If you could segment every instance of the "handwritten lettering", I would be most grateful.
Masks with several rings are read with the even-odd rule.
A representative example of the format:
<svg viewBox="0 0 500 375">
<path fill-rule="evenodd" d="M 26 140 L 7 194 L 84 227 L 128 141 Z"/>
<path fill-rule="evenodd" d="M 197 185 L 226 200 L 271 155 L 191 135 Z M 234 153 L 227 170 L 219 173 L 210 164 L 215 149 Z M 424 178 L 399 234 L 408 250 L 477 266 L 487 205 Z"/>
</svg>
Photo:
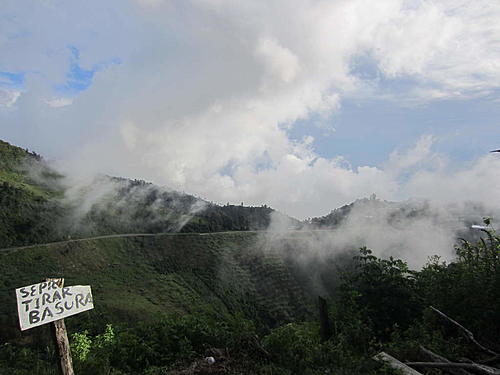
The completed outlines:
<svg viewBox="0 0 500 375">
<path fill-rule="evenodd" d="M 22 330 L 30 328 L 85 311 L 93 308 L 93 299 L 90 286 L 73 286 L 61 288 L 53 281 L 49 281 L 16 289 L 20 325 Z"/>
</svg>

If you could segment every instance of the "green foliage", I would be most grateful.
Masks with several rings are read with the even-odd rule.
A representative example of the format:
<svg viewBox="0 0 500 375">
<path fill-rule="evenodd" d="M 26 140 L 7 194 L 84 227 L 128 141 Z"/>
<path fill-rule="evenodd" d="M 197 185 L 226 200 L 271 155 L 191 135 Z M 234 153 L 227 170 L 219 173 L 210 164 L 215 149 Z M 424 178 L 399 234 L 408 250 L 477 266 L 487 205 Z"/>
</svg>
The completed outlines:
<svg viewBox="0 0 500 375">
<path fill-rule="evenodd" d="M 0 346 L 0 374 L 4 375 L 30 375 L 34 374 L 41 375 L 58 375 L 58 370 L 54 363 L 55 356 L 49 349 L 43 350 L 24 345 L 14 345 L 10 343 L 5 343 Z"/>
<path fill-rule="evenodd" d="M 264 339 L 264 344 L 267 350 L 273 354 L 277 363 L 295 372 L 304 373 L 309 368 L 311 368 L 321 355 L 320 348 L 319 327 L 314 323 L 290 323 L 271 331 L 273 332 Z"/>
<path fill-rule="evenodd" d="M 90 352 L 92 344 L 92 339 L 88 335 L 88 329 L 80 333 L 75 333 L 71 335 L 71 350 L 73 359 L 77 361 L 84 362 L 86 361 Z"/>
<path fill-rule="evenodd" d="M 482 316 L 498 313 L 497 295 L 499 238 L 490 231 L 486 239 L 475 244 L 465 243 L 457 249 L 457 261 L 448 264 L 435 257 L 420 271 L 410 271 L 405 263 L 393 258 L 381 259 L 374 256 L 370 250 L 363 248 L 355 259 L 355 269 L 346 268 L 334 299 L 329 302 L 333 334 L 329 340 L 320 340 L 318 323 L 314 321 L 297 321 L 279 326 L 269 331 L 256 329 L 263 323 L 240 313 L 231 314 L 214 308 L 199 312 L 173 314 L 135 324 L 94 325 L 80 321 L 81 328 L 70 337 L 75 367 L 79 374 L 177 374 L 201 361 L 203 357 L 217 350 L 229 357 L 217 369 L 228 368 L 227 373 L 256 374 L 397 374 L 393 370 L 369 359 L 383 349 L 400 359 L 423 360 L 420 344 L 451 359 L 481 356 L 456 328 L 426 306 L 434 305 L 469 328 L 484 342 L 494 342 L 498 326 L 498 321 L 478 322 L 475 315 L 469 315 L 464 306 L 480 306 L 489 302 Z M 0 366 L 13 374 L 29 374 L 28 368 L 37 368 L 39 374 L 53 374 L 55 359 L 53 352 L 45 350 L 43 345 L 24 346 L 11 344 L 0 347 Z M 229 289 L 220 288 L 214 281 L 215 274 L 207 271 L 206 267 L 193 268 L 194 260 L 186 251 L 181 258 L 174 252 L 167 263 L 159 257 L 154 256 L 156 269 L 165 271 L 167 266 L 182 270 L 182 263 L 168 263 L 174 260 L 191 265 L 191 273 L 204 280 L 202 284 L 191 284 L 198 289 L 203 284 L 227 294 Z M 130 262 L 136 262 L 129 252 L 122 255 Z M 145 267 L 143 271 L 153 278 L 152 268 Z M 178 290 L 186 298 L 189 288 Z M 161 249 L 173 250 L 162 242 Z M 196 255 L 199 262 L 202 258 L 201 251 Z M 147 247 L 151 255 L 154 247 Z M 137 263 L 134 270 L 141 270 Z M 231 297 L 227 301 L 237 301 Z"/>
<path fill-rule="evenodd" d="M 78 373 L 83 374 L 107 373 L 111 367 L 125 373 L 153 373 L 157 370 L 170 368 L 180 363 L 188 363 L 196 358 L 203 357 L 206 351 L 211 348 L 229 348 L 233 353 L 252 352 L 251 346 L 255 335 L 255 329 L 252 322 L 246 320 L 239 315 L 230 317 L 226 320 L 205 314 L 190 314 L 182 316 L 170 316 L 149 324 L 140 324 L 133 328 L 119 327 L 114 331 L 109 324 L 104 333 L 93 338 L 88 338 L 88 331 L 73 336 L 81 339 L 72 341 L 72 348 L 75 353 L 81 353 L 77 349 L 82 342 L 84 347 L 89 348 L 87 357 L 78 357 L 75 364 L 79 369 Z M 82 336 L 86 338 L 81 340 Z"/>
<path fill-rule="evenodd" d="M 332 314 L 335 323 L 337 339 L 342 343 L 343 332 L 350 332 L 350 341 L 356 342 L 355 347 L 360 348 L 365 347 L 368 351 L 378 347 L 377 342 L 382 343 L 386 350 L 395 354 L 399 358 L 422 360 L 421 344 L 426 347 L 449 358 L 477 358 L 483 355 L 463 337 L 462 332 L 427 307 L 433 305 L 468 328 L 482 341 L 495 347 L 500 333 L 500 325 L 497 318 L 500 314 L 500 275 L 499 260 L 500 238 L 492 231 L 485 231 L 488 237 L 475 244 L 464 241 L 461 247 L 457 247 L 457 260 L 448 264 L 441 261 L 439 257 L 433 257 L 421 271 L 410 271 L 404 262 L 390 258 L 386 260 L 377 258 L 367 248 L 362 248 L 356 260 L 357 266 L 354 272 L 345 273 Z M 347 343 L 344 347 L 344 353 L 355 352 L 354 348 Z M 364 327 L 357 333 L 355 327 Z"/>
<path fill-rule="evenodd" d="M 111 367 L 110 362 L 110 358 L 115 345 L 115 334 L 112 324 L 107 324 L 103 333 L 92 337 L 89 334 L 88 330 L 71 334 L 70 346 L 75 370 L 77 374 L 109 374 Z"/>
<path fill-rule="evenodd" d="M 71 349 L 73 358 L 81 362 L 86 362 L 88 359 L 91 352 L 97 351 L 101 351 L 105 349 L 109 346 L 113 344 L 115 338 L 115 334 L 113 328 L 111 324 L 107 324 L 104 333 L 93 338 L 90 337 L 87 329 L 81 332 L 73 333 L 71 336 Z"/>
<path fill-rule="evenodd" d="M 271 354 L 272 364 L 262 367 L 272 374 L 336 374 L 366 375 L 375 374 L 396 374 L 395 371 L 370 359 L 376 352 L 377 347 L 370 342 L 370 331 L 361 332 L 365 326 L 361 322 L 361 328 L 356 326 L 359 321 L 350 322 L 344 320 L 337 327 L 333 336 L 328 341 L 321 341 L 319 334 L 319 325 L 315 322 L 290 323 L 274 330 L 263 340 L 266 350 Z M 357 346 L 361 335 L 366 345 Z"/>
<path fill-rule="evenodd" d="M 355 256 L 356 266 L 355 272 L 345 273 L 340 288 L 340 304 L 354 305 L 357 310 L 363 313 L 363 318 L 373 329 L 378 338 L 385 340 L 389 338 L 394 327 L 394 325 L 406 329 L 414 319 L 419 316 L 423 307 L 422 303 L 416 291 L 414 272 L 410 272 L 406 263 L 401 260 L 392 258 L 382 259 L 375 257 L 369 249 L 361 248 L 359 256 Z"/>
<path fill-rule="evenodd" d="M 487 236 L 474 245 L 464 240 L 461 246 L 457 248 L 457 261 L 447 264 L 436 257 L 417 274 L 417 285 L 419 293 L 429 305 L 434 306 L 463 324 L 480 337 L 494 343 L 500 336 L 500 326 L 497 321 L 500 314 L 500 238 L 492 231 L 485 231 Z"/>
<path fill-rule="evenodd" d="M 468 351 L 468 344 L 462 336 L 455 335 L 446 328 L 446 326 L 437 314 L 430 309 L 425 309 L 421 318 L 413 322 L 407 330 L 394 330 L 390 340 L 385 346 L 386 350 L 393 353 L 399 358 L 412 359 L 417 360 L 422 359 L 422 352 L 420 348 L 422 346 L 442 355 L 447 358 L 458 358 L 467 357 L 473 353 Z"/>
<path fill-rule="evenodd" d="M 0 248 L 5 247 L 43 242 L 49 242 L 62 237 L 55 225 L 64 213 L 64 206 L 54 199 L 62 194 L 59 182 L 61 176 L 49 168 L 38 155 L 0 141 Z"/>
</svg>

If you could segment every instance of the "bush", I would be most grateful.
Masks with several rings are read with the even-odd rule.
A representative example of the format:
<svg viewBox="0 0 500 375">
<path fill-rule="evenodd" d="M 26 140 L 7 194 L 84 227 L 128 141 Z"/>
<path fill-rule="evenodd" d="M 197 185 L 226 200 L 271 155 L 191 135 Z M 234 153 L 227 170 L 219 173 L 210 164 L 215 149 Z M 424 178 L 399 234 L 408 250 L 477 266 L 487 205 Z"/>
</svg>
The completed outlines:
<svg viewBox="0 0 500 375">
<path fill-rule="evenodd" d="M 356 268 L 354 272 L 344 274 L 340 288 L 340 296 L 338 304 L 348 306 L 362 314 L 359 318 L 372 328 L 377 338 L 384 341 L 389 339 L 395 326 L 404 329 L 408 328 L 413 321 L 420 316 L 424 306 L 422 299 L 418 297 L 415 281 L 415 272 L 409 270 L 406 263 L 401 260 L 392 258 L 386 259 L 380 259 L 372 255 L 371 249 L 361 248 L 359 256 L 355 256 Z"/>
<path fill-rule="evenodd" d="M 436 257 L 417 274 L 417 284 L 418 290 L 428 305 L 433 305 L 474 332 L 477 336 L 492 343 L 496 342 L 500 336 L 500 325 L 497 320 L 500 315 L 500 238 L 492 231 L 486 231 L 487 236 L 486 240 L 482 239 L 477 244 L 472 244 L 467 241 L 463 241 L 462 245 L 456 248 L 457 260 L 449 264 L 442 262 Z M 441 320 L 442 325 L 446 323 Z"/>
</svg>

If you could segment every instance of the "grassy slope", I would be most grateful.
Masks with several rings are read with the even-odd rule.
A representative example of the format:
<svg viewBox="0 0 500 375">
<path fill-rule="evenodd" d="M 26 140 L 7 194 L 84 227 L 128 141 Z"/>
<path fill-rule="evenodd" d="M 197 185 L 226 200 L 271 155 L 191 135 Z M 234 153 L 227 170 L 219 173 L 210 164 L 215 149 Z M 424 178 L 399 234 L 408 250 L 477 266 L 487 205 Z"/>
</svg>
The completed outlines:
<svg viewBox="0 0 500 375">
<path fill-rule="evenodd" d="M 50 169 L 41 162 L 41 156 L 0 140 L 0 184 L 9 185 L 19 190 L 35 199 L 39 199 L 46 200 L 60 193 L 59 191 L 55 191 L 37 182 L 29 176 L 28 169 L 29 166 L 37 165 L 38 169 L 45 179 L 52 179 L 56 180 L 60 176 Z"/>
<path fill-rule="evenodd" d="M 183 234 L 148 237 L 105 239 L 37 247 L 23 250 L 0 253 L 0 340 L 35 334 L 38 327 L 21 334 L 18 328 L 14 288 L 42 281 L 47 277 L 64 277 L 66 285 L 91 284 L 95 300 L 95 310 L 68 319 L 70 327 L 85 326 L 107 322 L 132 322 L 155 319 L 161 314 L 203 311 L 215 314 L 242 311 L 247 317 L 258 318 L 266 325 L 272 326 L 309 315 L 312 310 L 312 296 L 308 296 L 304 285 L 290 266 L 285 263 L 282 257 L 269 251 L 256 233 Z"/>
<path fill-rule="evenodd" d="M 55 240 L 57 235 L 52 228 L 53 224 L 63 212 L 62 206 L 54 202 L 51 198 L 61 195 L 61 191 L 36 182 L 30 175 L 29 171 L 31 167 L 43 176 L 43 180 L 57 187 L 57 181 L 60 176 L 43 164 L 39 156 L 35 154 L 9 144 L 0 140 L 0 247 L 6 247 Z"/>
<path fill-rule="evenodd" d="M 273 210 L 267 206 L 251 207 L 229 205 L 221 206 L 207 202 L 190 195 L 168 190 L 140 180 L 103 176 L 95 179 L 91 185 L 76 187 L 69 199 L 58 199 L 65 197 L 65 189 L 62 176 L 48 166 L 39 155 L 9 144 L 0 140 L 0 248 L 46 243 L 65 239 L 69 237 L 80 238 L 119 233 L 205 232 L 255 230 L 267 228 Z M 78 208 L 82 201 L 96 199 L 84 214 Z"/>
</svg>

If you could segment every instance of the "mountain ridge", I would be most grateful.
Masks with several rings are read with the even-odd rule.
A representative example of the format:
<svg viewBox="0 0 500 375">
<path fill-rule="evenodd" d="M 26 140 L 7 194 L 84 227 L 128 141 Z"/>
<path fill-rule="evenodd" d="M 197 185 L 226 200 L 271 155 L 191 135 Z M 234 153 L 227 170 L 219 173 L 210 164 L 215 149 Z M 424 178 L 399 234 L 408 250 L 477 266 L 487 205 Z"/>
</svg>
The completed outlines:
<svg viewBox="0 0 500 375">
<path fill-rule="evenodd" d="M 68 238 L 127 233 L 198 232 L 261 230 L 269 226 L 272 215 L 278 215 L 297 226 L 299 222 L 264 205 L 257 207 L 230 205 L 221 206 L 191 195 L 159 187 L 147 181 L 100 175 L 83 185 L 68 186 L 63 175 L 55 171 L 46 164 L 40 155 L 0 141 L 0 229 L 0 248 L 26 245 L 64 240 Z"/>
</svg>

